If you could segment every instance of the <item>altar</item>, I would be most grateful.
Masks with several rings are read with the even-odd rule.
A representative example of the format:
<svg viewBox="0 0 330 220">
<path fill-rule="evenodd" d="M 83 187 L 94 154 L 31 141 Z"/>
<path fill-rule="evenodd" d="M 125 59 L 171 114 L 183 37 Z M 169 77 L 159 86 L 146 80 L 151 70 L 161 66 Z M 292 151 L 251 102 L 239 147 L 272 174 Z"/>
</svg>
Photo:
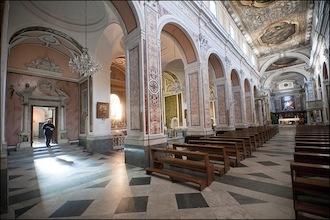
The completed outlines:
<svg viewBox="0 0 330 220">
<path fill-rule="evenodd" d="M 300 120 L 300 118 L 280 118 L 279 120 L 278 118 L 278 123 L 281 124 L 298 124 L 298 123 Z"/>
</svg>

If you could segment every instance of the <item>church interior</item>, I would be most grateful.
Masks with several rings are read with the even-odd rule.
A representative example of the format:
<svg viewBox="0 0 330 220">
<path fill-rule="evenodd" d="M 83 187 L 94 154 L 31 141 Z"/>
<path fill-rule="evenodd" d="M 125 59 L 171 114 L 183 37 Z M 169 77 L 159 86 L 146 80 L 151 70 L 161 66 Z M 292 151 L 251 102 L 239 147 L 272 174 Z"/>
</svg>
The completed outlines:
<svg viewBox="0 0 330 220">
<path fill-rule="evenodd" d="M 322 150 L 321 155 L 329 160 L 330 83 L 329 85 L 329 3 L 324 0 L 287 1 L 269 0 L 204 1 L 24 1 L 0 1 L 1 19 L 1 97 L 0 101 L 1 185 L 1 219 L 46 219 L 50 218 L 95 219 L 275 219 L 329 219 L 329 196 L 320 200 L 327 208 L 298 205 L 294 178 L 297 146 L 315 141 Z M 46 147 L 43 126 L 49 118 L 55 126 L 50 147 Z M 213 154 L 215 148 L 223 148 L 221 170 L 214 164 Z M 204 142 L 212 151 L 206 153 L 198 146 L 188 152 L 188 144 Z M 205 159 L 194 160 L 190 157 L 203 155 Z M 237 149 L 233 155 L 229 145 L 235 145 Z M 325 175 L 326 183 L 329 190 L 329 175 Z M 217 147 L 210 146 L 220 137 Z M 329 170 L 329 163 L 324 162 L 323 167 Z M 179 151 L 181 160 L 175 156 L 175 151 Z M 157 158 L 162 151 L 165 158 Z"/>
</svg>

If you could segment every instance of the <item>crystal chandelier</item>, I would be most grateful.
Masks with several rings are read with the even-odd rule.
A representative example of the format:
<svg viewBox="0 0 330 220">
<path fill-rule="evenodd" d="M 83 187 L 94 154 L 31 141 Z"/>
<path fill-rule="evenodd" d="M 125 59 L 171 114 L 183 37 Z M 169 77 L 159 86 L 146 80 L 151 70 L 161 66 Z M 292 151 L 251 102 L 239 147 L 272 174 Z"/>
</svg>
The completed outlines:
<svg viewBox="0 0 330 220">
<path fill-rule="evenodd" d="M 83 53 L 79 56 L 75 56 L 73 60 L 71 58 L 69 62 L 69 67 L 71 71 L 79 73 L 82 76 L 90 76 L 102 70 L 102 68 L 101 64 L 97 63 L 91 59 L 91 58 L 88 53 L 87 42 L 87 0 L 85 0 L 85 48 L 82 49 Z"/>
</svg>

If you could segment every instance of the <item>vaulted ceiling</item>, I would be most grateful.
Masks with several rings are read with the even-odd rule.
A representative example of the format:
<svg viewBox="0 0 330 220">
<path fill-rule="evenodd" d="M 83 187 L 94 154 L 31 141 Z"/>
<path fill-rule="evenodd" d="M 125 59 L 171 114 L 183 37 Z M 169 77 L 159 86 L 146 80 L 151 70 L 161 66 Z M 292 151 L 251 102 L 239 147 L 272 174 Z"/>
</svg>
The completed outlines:
<svg viewBox="0 0 330 220">
<path fill-rule="evenodd" d="M 295 1 L 289 0 L 238 0 L 234 1 L 225 1 L 223 2 L 228 12 L 244 36 L 246 40 L 258 58 L 265 61 L 277 55 L 279 58 L 269 65 L 265 72 L 265 77 L 268 77 L 276 71 L 281 71 L 279 75 L 273 78 L 269 86 L 272 91 L 276 90 L 276 85 L 284 80 L 291 80 L 297 87 L 301 86 L 304 87 L 304 76 L 298 73 L 292 72 L 286 72 L 282 70 L 288 67 L 292 67 L 298 65 L 309 65 L 297 57 L 285 56 L 289 51 L 292 55 L 293 52 L 301 53 L 301 51 L 310 51 L 311 47 L 311 38 L 312 22 L 314 5 L 312 0 L 299 0 Z M 309 56 L 309 53 L 304 55 Z"/>
<path fill-rule="evenodd" d="M 258 57 L 263 57 L 275 54 L 276 53 L 288 51 L 306 46 L 310 43 L 310 38 L 312 21 L 313 5 L 313 1 L 307 0 L 302 1 L 264 0 L 240 0 L 238 1 L 225 1 L 224 4 L 237 25 L 245 36 L 252 49 L 253 49 Z"/>
</svg>

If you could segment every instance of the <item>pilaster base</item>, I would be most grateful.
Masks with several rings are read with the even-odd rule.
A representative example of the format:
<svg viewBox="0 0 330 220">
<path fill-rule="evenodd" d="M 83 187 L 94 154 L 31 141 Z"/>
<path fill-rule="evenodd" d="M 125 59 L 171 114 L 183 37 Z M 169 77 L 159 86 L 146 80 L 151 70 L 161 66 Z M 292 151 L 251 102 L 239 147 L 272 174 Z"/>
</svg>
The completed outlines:
<svg viewBox="0 0 330 220">
<path fill-rule="evenodd" d="M 23 148 L 32 147 L 31 144 L 31 136 L 30 132 L 21 132 L 19 135 L 19 142 L 17 146 L 17 148 Z"/>
<path fill-rule="evenodd" d="M 58 144 L 69 144 L 69 139 L 68 141 L 67 134 L 69 132 L 65 131 L 59 131 L 58 134 L 59 132 L 58 137 L 58 141 L 57 139 Z"/>
<path fill-rule="evenodd" d="M 8 176 L 8 170 L 7 153 L 5 149 L 7 148 L 7 144 L 2 143 L 1 146 L 2 150 L 1 151 L 1 214 L 7 213 L 8 211 L 8 205 L 9 201 L 8 196 L 8 181 L 9 183 Z"/>
<path fill-rule="evenodd" d="M 80 137 L 79 141 L 79 145 L 84 146 L 84 147 L 87 151 L 91 153 L 95 152 L 100 153 L 104 153 L 113 150 L 113 138 L 112 136 L 94 137 L 86 136 L 88 137 Z"/>
<path fill-rule="evenodd" d="M 148 136 L 142 137 L 131 136 L 127 136 L 125 140 L 124 150 L 125 158 L 125 163 L 144 168 L 150 167 L 151 165 L 150 151 L 149 149 L 153 147 L 166 148 L 167 146 L 167 139 L 165 135 L 161 134 L 161 135 Z"/>
</svg>

